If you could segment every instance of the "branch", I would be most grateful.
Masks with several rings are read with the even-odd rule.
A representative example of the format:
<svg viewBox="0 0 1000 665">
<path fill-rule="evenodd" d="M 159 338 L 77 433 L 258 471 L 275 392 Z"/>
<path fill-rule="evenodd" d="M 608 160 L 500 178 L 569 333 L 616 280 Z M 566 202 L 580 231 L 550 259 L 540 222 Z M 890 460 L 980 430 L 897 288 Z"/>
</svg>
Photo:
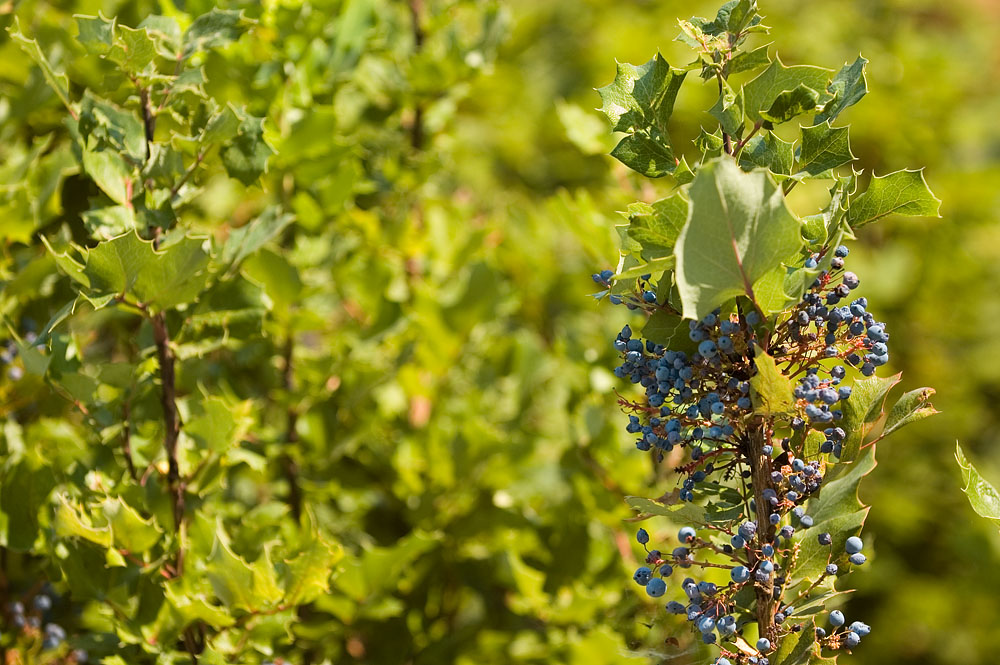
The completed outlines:
<svg viewBox="0 0 1000 665">
<path fill-rule="evenodd" d="M 426 36 L 421 24 L 421 15 L 423 11 L 423 0 L 409 0 L 409 6 L 414 44 L 414 50 L 418 53 L 422 50 L 424 42 Z M 424 142 L 423 119 L 424 108 L 420 102 L 415 102 L 414 116 L 410 130 L 410 138 L 412 147 L 417 150 L 421 150 Z"/>
<path fill-rule="evenodd" d="M 176 568 L 179 575 L 183 568 L 183 547 L 181 540 L 183 528 L 184 504 L 184 486 L 180 478 L 177 454 L 177 444 L 180 428 L 176 405 L 175 378 L 175 357 L 170 342 L 164 314 L 160 312 L 150 317 L 160 367 L 161 383 L 161 401 L 165 430 L 165 438 L 164 445 L 168 460 L 168 468 L 167 481 L 169 490 L 173 498 L 173 511 L 175 531 L 178 537 L 178 550 Z"/>
<path fill-rule="evenodd" d="M 287 408 L 285 446 L 286 450 L 282 458 L 285 477 L 289 487 L 287 500 L 294 518 L 298 522 L 300 518 L 302 509 L 302 494 L 298 476 L 299 467 L 288 450 L 298 441 L 297 428 L 298 413 L 293 405 L 289 404 Z M 291 395 L 294 388 L 294 369 L 293 362 L 294 338 L 290 331 L 286 341 L 284 352 L 283 385 L 287 396 Z"/>
<path fill-rule="evenodd" d="M 766 422 L 761 421 L 757 426 L 751 429 L 746 440 L 747 456 L 750 465 L 752 488 L 755 502 L 758 541 L 763 544 L 773 540 L 775 529 L 769 519 L 769 503 L 763 496 L 763 491 L 771 486 L 770 475 L 770 458 L 763 453 L 762 449 L 767 440 Z M 773 574 L 770 582 L 764 583 L 754 582 L 754 589 L 756 596 L 756 616 L 761 637 L 775 638 L 772 633 L 773 597 Z M 754 550 L 751 559 L 752 567 L 763 559 L 756 554 L 758 550 Z"/>
</svg>

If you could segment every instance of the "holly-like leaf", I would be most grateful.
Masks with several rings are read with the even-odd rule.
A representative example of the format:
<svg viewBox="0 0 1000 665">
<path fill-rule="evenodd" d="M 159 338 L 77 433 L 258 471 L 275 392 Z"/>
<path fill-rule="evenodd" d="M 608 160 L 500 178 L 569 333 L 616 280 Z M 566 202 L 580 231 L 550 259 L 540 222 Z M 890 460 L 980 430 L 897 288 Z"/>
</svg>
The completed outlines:
<svg viewBox="0 0 1000 665">
<path fill-rule="evenodd" d="M 642 337 L 675 351 L 694 352 L 698 345 L 691 341 L 688 334 L 690 330 L 688 321 L 677 315 L 661 309 L 653 313 L 642 330 Z"/>
<path fill-rule="evenodd" d="M 334 567 L 343 556 L 343 551 L 340 546 L 326 541 L 316 532 L 302 551 L 285 563 L 284 573 L 280 576 L 285 590 L 283 604 L 293 606 L 309 603 L 328 592 L 330 579 Z"/>
<path fill-rule="evenodd" d="M 765 120 L 761 112 L 770 112 L 778 97 L 786 91 L 793 91 L 802 86 L 813 91 L 825 90 L 829 78 L 830 70 L 818 67 L 801 65 L 786 67 L 776 55 L 774 60 L 766 70 L 743 86 L 744 98 L 744 106 L 747 116 L 754 121 Z"/>
<path fill-rule="evenodd" d="M 815 110 L 820 97 L 820 93 L 804 84 L 800 84 L 791 90 L 784 91 L 778 94 L 767 110 L 761 110 L 760 117 L 775 124 L 786 122 L 795 117 Z"/>
<path fill-rule="evenodd" d="M 751 398 L 754 408 L 754 412 L 766 416 L 771 416 L 792 413 L 794 405 L 791 382 L 777 367 L 773 358 L 765 353 L 760 347 L 755 347 L 754 362 L 758 372 L 750 379 L 751 391 Z"/>
<path fill-rule="evenodd" d="M 643 520 L 653 516 L 666 516 L 679 523 L 704 523 L 705 509 L 699 505 L 677 499 L 672 504 L 642 497 L 628 496 L 624 499 L 628 505 L 639 513 L 632 521 Z"/>
<path fill-rule="evenodd" d="M 115 18 L 109 19 L 99 12 L 98 16 L 78 15 L 74 16 L 78 29 L 78 41 L 91 53 L 98 55 L 106 55 L 112 48 L 114 41 Z"/>
<path fill-rule="evenodd" d="M 241 10 L 228 10 L 213 8 L 211 11 L 198 17 L 191 25 L 183 35 L 183 56 L 186 57 L 198 51 L 203 51 L 218 47 L 239 39 L 251 22 L 244 17 Z"/>
<path fill-rule="evenodd" d="M 768 44 L 749 51 L 743 51 L 739 53 L 726 63 L 723 70 L 727 76 L 769 65 L 771 61 L 768 54 Z"/>
<path fill-rule="evenodd" d="M 873 176 L 867 190 L 852 200 L 847 210 L 846 219 L 851 228 L 857 229 L 890 214 L 897 214 L 909 216 L 920 216 L 939 217 L 940 200 L 931 192 L 924 178 L 923 170 L 902 170 L 882 176 Z"/>
<path fill-rule="evenodd" d="M 39 531 L 39 511 L 48 501 L 49 496 L 56 484 L 56 479 L 51 467 L 37 463 L 25 458 L 4 468 L 0 488 L 0 511 L 5 518 L 0 523 L 6 531 L 2 534 L 4 546 L 19 552 L 28 551 L 33 547 Z M 11 436 L 6 434 L 8 450 L 11 446 Z"/>
<path fill-rule="evenodd" d="M 598 90 L 603 102 L 602 109 L 614 125 L 613 130 L 628 133 L 611 153 L 615 157 L 631 168 L 650 177 L 660 177 L 674 171 L 676 163 L 668 132 L 668 123 L 678 91 L 686 75 L 685 71 L 673 69 L 658 52 L 655 57 L 643 65 L 637 66 L 619 62 L 615 79 L 612 83 Z"/>
<path fill-rule="evenodd" d="M 156 49 L 154 41 L 144 28 L 131 28 L 126 26 L 116 25 L 114 31 L 116 48 L 112 48 L 108 57 L 121 65 L 124 70 L 132 74 L 137 74 L 146 68 L 153 60 L 156 55 Z"/>
<path fill-rule="evenodd" d="M 889 412 L 883 429 L 879 438 L 884 437 L 904 426 L 939 413 L 928 400 L 935 394 L 934 388 L 924 387 L 906 393 L 900 397 Z"/>
<path fill-rule="evenodd" d="M 281 210 L 279 206 L 270 206 L 257 217 L 241 227 L 231 230 L 225 242 L 222 246 L 221 261 L 228 271 L 238 265 L 241 261 L 255 252 L 276 236 L 289 224 L 293 221 L 294 216 Z"/>
<path fill-rule="evenodd" d="M 240 180 L 243 184 L 248 186 L 254 183 L 266 171 L 268 159 L 275 153 L 265 141 L 263 135 L 263 119 L 249 115 L 241 110 L 236 110 L 237 115 L 240 121 L 239 134 L 221 149 L 222 162 L 230 176 Z"/>
<path fill-rule="evenodd" d="M 144 125 L 135 113 L 122 109 L 108 101 L 94 96 L 88 91 L 81 100 L 78 125 L 81 136 L 86 139 L 93 137 L 108 144 L 120 152 L 125 152 L 133 161 L 140 162 L 146 158 L 146 143 Z"/>
<path fill-rule="evenodd" d="M 675 247 L 677 283 L 685 318 L 700 319 L 732 297 L 742 294 L 754 299 L 753 284 L 802 247 L 801 225 L 788 209 L 780 189 L 766 171 L 760 169 L 746 174 L 727 156 L 703 165 L 690 186 L 690 214 Z"/>
<path fill-rule="evenodd" d="M 801 128 L 802 138 L 801 148 L 798 160 L 800 171 L 813 175 L 818 175 L 829 170 L 851 162 L 855 159 L 850 149 L 848 127 L 831 128 L 828 121 L 814 126 Z"/>
<path fill-rule="evenodd" d="M 736 94 L 727 83 L 723 82 L 720 95 L 715 104 L 709 109 L 709 113 L 718 120 L 723 131 L 732 136 L 738 135 L 742 129 L 744 124 L 743 93 L 742 89 Z"/>
<path fill-rule="evenodd" d="M 637 203 L 630 205 L 628 210 L 629 216 L 628 235 L 642 246 L 641 255 L 646 261 L 671 255 L 688 213 L 688 202 L 677 193 L 670 197 L 656 201 L 651 204 Z"/>
<path fill-rule="evenodd" d="M 206 576 L 220 600 L 226 605 L 238 609 L 251 612 L 270 608 L 281 599 L 283 593 L 278 586 L 273 568 L 264 556 L 250 565 L 234 553 L 222 539 L 217 539 L 207 563 Z"/>
<path fill-rule="evenodd" d="M 814 124 L 819 124 L 827 121 L 831 123 L 848 107 L 860 101 L 868 92 L 864 69 L 869 60 L 859 56 L 854 63 L 844 65 L 832 79 L 827 89 L 832 98 L 826 102 L 821 112 L 814 117 Z"/>
<path fill-rule="evenodd" d="M 101 505 L 102 512 L 110 525 L 115 545 L 133 553 L 144 553 L 154 546 L 160 539 L 162 531 L 152 519 L 144 519 L 121 498 L 108 498 Z"/>
<path fill-rule="evenodd" d="M 841 462 L 849 462 L 854 460 L 866 435 L 872 430 L 883 413 L 883 409 L 888 393 L 901 379 L 901 375 L 897 374 L 886 378 L 875 376 L 855 381 L 849 399 L 840 403 L 844 416 L 840 426 L 847 434 L 842 446 Z"/>
<path fill-rule="evenodd" d="M 810 661 L 811 656 L 818 652 L 816 644 L 816 628 L 813 620 L 807 620 L 802 625 L 802 629 L 797 633 L 788 634 L 781 642 L 775 654 L 769 660 L 777 665 L 807 665 Z"/>
<path fill-rule="evenodd" d="M 21 30 L 17 16 L 14 16 L 14 26 L 7 28 L 11 38 L 18 43 L 21 48 L 41 69 L 44 77 L 50 86 L 71 114 L 75 114 L 68 92 L 68 79 L 65 73 L 57 73 L 47 59 L 37 41 L 26 37 Z"/>
<path fill-rule="evenodd" d="M 983 478 L 976 468 L 967 459 L 960 445 L 957 442 L 955 456 L 962 473 L 963 485 L 963 490 L 966 494 L 974 511 L 981 516 L 995 521 L 1000 522 L 1000 494 L 994 486 Z"/>
<path fill-rule="evenodd" d="M 174 243 L 163 247 L 161 251 L 154 250 L 151 242 L 144 241 L 132 232 L 101 243 L 89 251 L 83 272 L 89 281 L 92 295 L 127 295 L 154 311 L 159 311 L 194 301 L 205 286 L 209 277 L 207 270 L 209 256 L 203 248 L 205 239 L 184 236 Z"/>
<path fill-rule="evenodd" d="M 777 175 L 790 175 L 794 158 L 794 148 L 793 143 L 783 141 L 772 132 L 766 130 L 763 135 L 754 136 L 749 139 L 739 155 L 739 164 L 745 170 L 749 171 L 755 168 L 765 168 Z"/>
<path fill-rule="evenodd" d="M 135 176 L 134 169 L 124 160 L 120 154 L 107 146 L 81 147 L 81 158 L 83 169 L 93 180 L 96 185 L 116 203 L 123 206 L 129 204 L 138 180 Z"/>
<path fill-rule="evenodd" d="M 110 547 L 112 543 L 112 534 L 109 526 L 94 526 L 89 516 L 78 506 L 71 502 L 67 496 L 60 496 L 55 518 L 55 532 L 62 537 L 79 537 L 103 547 Z"/>
</svg>

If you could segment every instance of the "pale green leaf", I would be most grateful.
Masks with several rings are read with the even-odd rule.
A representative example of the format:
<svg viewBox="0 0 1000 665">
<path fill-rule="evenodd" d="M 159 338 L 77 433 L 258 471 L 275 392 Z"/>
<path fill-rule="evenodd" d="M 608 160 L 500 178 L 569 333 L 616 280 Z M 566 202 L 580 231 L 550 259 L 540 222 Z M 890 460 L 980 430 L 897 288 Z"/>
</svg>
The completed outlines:
<svg viewBox="0 0 1000 665">
<path fill-rule="evenodd" d="M 758 372 L 750 379 L 751 389 L 751 398 L 755 413 L 766 416 L 771 416 L 787 414 L 793 412 L 794 404 L 791 382 L 777 367 L 773 358 L 765 353 L 759 346 L 754 348 L 754 363 Z"/>
<path fill-rule="evenodd" d="M 688 210 L 688 202 L 678 194 L 658 200 L 651 204 L 637 203 L 629 206 L 629 218 L 628 235 L 642 246 L 641 256 L 647 260 L 670 255 L 687 218 Z"/>
<path fill-rule="evenodd" d="M 926 387 L 910 391 L 901 396 L 890 410 L 880 437 L 884 437 L 906 425 L 934 415 L 939 412 L 928 402 L 935 393 L 933 388 Z"/>
<path fill-rule="evenodd" d="M 955 456 L 961 470 L 964 485 L 963 490 L 966 494 L 973 509 L 976 513 L 983 517 L 1000 522 L 1000 494 L 993 485 L 984 479 L 973 465 L 967 459 L 960 445 L 957 442 Z"/>
<path fill-rule="evenodd" d="M 7 28 L 12 39 L 18 43 L 24 52 L 28 54 L 41 69 L 44 77 L 66 108 L 70 110 L 71 114 L 75 113 L 68 94 L 68 79 L 64 73 L 57 73 L 53 68 L 42 51 L 37 41 L 26 37 L 21 31 L 19 19 L 15 16 L 13 26 Z"/>
<path fill-rule="evenodd" d="M 941 202 L 930 190 L 924 178 L 923 169 L 918 170 L 902 170 L 883 176 L 874 176 L 865 192 L 851 200 L 846 217 L 848 223 L 854 230 L 890 214 L 938 217 Z"/>
<path fill-rule="evenodd" d="M 790 175 L 794 158 L 794 148 L 792 143 L 784 141 L 771 131 L 765 131 L 763 135 L 754 136 L 749 139 L 739 155 L 739 163 L 742 168 L 747 171 L 757 168 L 766 168 L 775 174 L 784 175 Z"/>
<path fill-rule="evenodd" d="M 193 53 L 210 49 L 225 45 L 236 40 L 245 32 L 251 21 L 245 18 L 241 10 L 227 10 L 214 8 L 210 11 L 198 17 L 185 32 L 183 36 L 183 56 L 187 57 Z"/>
<path fill-rule="evenodd" d="M 745 294 L 753 300 L 753 284 L 802 247 L 801 225 L 788 209 L 780 189 L 765 170 L 744 173 L 728 156 L 704 164 L 690 186 L 690 214 L 675 247 L 677 283 L 685 318 L 700 319 L 732 297 Z"/>
<path fill-rule="evenodd" d="M 115 545 L 133 553 L 144 553 L 154 546 L 160 539 L 162 531 L 156 524 L 153 519 L 144 519 L 121 498 L 108 498 L 101 505 L 102 511 L 110 526 Z"/>
</svg>

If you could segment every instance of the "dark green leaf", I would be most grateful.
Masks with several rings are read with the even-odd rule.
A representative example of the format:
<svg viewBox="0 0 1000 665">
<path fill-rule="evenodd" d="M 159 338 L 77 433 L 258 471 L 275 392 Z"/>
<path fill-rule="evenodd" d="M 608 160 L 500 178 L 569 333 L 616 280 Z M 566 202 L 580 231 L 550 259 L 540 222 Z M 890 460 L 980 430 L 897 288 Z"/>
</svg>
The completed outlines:
<svg viewBox="0 0 1000 665">
<path fill-rule="evenodd" d="M 828 123 L 824 123 L 810 127 L 801 127 L 802 141 L 798 162 L 800 170 L 813 175 L 818 175 L 826 171 L 849 163 L 855 159 L 850 149 L 848 127 L 831 128 Z"/>
<path fill-rule="evenodd" d="M 775 98 L 767 110 L 761 110 L 760 115 L 765 120 L 778 124 L 785 122 L 799 115 L 815 110 L 820 96 L 819 92 L 803 84 L 799 84 L 794 89 L 781 92 Z"/>
<path fill-rule="evenodd" d="M 264 139 L 263 134 L 263 119 L 251 116 L 242 111 L 237 111 L 240 121 L 239 134 L 226 145 L 221 152 L 223 163 L 229 175 L 239 180 L 245 185 L 252 185 L 266 171 L 268 159 L 274 152 Z"/>
<path fill-rule="evenodd" d="M 868 92 L 864 69 L 869 60 L 859 56 L 853 64 L 845 64 L 832 79 L 827 89 L 832 96 L 830 100 L 826 102 L 821 113 L 814 118 L 814 124 L 819 124 L 825 121 L 833 122 L 843 110 L 859 101 Z"/>
<path fill-rule="evenodd" d="M 825 89 L 829 78 L 829 70 L 822 68 L 802 65 L 789 67 L 784 66 L 776 55 L 774 60 L 766 70 L 743 86 L 744 98 L 744 107 L 749 118 L 755 121 L 764 119 L 760 112 L 769 110 L 782 92 L 796 90 L 800 85 L 815 91 Z"/>
<path fill-rule="evenodd" d="M 677 193 L 670 197 L 656 201 L 652 204 L 638 203 L 629 206 L 629 218 L 628 235 L 642 246 L 641 254 L 644 259 L 649 260 L 670 255 L 687 218 L 688 210 L 688 202 Z"/>
<path fill-rule="evenodd" d="M 198 51 L 203 51 L 222 46 L 238 39 L 250 24 L 250 21 L 244 18 L 241 10 L 225 10 L 214 7 L 211 11 L 198 17 L 191 25 L 183 35 L 183 53 L 186 57 Z"/>
<path fill-rule="evenodd" d="M 739 155 L 740 166 L 747 171 L 757 168 L 766 168 L 775 174 L 790 175 L 794 158 L 794 149 L 793 144 L 782 140 L 772 132 L 766 130 L 763 135 L 751 137 Z"/>
<path fill-rule="evenodd" d="M 855 458 L 865 437 L 872 429 L 883 413 L 883 407 L 889 391 L 900 381 L 901 375 L 897 374 L 886 378 L 873 376 L 855 381 L 850 398 L 840 404 L 844 415 L 840 425 L 845 431 L 847 435 L 843 443 L 841 458 L 842 462 L 850 462 Z"/>
</svg>

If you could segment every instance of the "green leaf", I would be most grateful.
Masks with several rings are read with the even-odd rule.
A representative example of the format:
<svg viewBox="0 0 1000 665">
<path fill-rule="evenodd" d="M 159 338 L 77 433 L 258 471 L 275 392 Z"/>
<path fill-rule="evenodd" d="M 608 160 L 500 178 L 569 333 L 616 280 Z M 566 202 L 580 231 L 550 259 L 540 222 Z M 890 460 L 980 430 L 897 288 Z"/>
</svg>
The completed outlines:
<svg viewBox="0 0 1000 665">
<path fill-rule="evenodd" d="M 116 203 L 122 205 L 128 205 L 134 192 L 133 188 L 138 185 L 138 178 L 133 178 L 134 170 L 122 157 L 119 153 L 108 147 L 104 146 L 99 147 L 81 146 L 82 165 L 85 172 L 92 178 L 99 188 L 103 191 Z"/>
<path fill-rule="evenodd" d="M 801 128 L 802 138 L 801 149 L 798 159 L 800 171 L 815 175 L 851 162 L 855 159 L 850 149 L 848 127 L 831 128 L 828 121 L 814 126 Z"/>
<path fill-rule="evenodd" d="M 867 448 L 854 462 L 839 462 L 835 465 L 841 469 L 840 473 L 823 484 L 820 493 L 809 501 L 807 512 L 817 524 L 858 510 L 864 507 L 858 496 L 858 488 L 862 479 L 874 469 L 877 463 L 875 457 L 875 445 Z M 814 528 L 816 533 L 822 533 L 821 529 Z"/>
<path fill-rule="evenodd" d="M 60 496 L 55 518 L 55 532 L 62 537 L 79 537 L 103 547 L 112 547 L 112 536 L 111 529 L 107 526 L 95 527 L 81 508 L 71 503 L 68 497 Z"/>
<path fill-rule="evenodd" d="M 232 403 L 221 398 L 211 396 L 192 404 L 192 412 L 185 421 L 184 434 L 191 437 L 199 448 L 219 453 L 223 453 L 238 445 L 245 436 L 253 422 L 250 416 L 252 405 L 249 401 Z"/>
<path fill-rule="evenodd" d="M 832 96 L 830 100 L 826 102 L 821 113 L 814 117 L 814 124 L 819 124 L 825 121 L 832 123 L 843 110 L 861 100 L 868 92 L 864 69 L 869 60 L 859 56 L 854 63 L 844 65 L 832 79 L 827 89 Z"/>
<path fill-rule="evenodd" d="M 679 500 L 675 491 L 669 503 L 637 496 L 626 496 L 625 500 L 628 505 L 639 513 L 633 520 L 639 520 L 646 519 L 652 516 L 665 516 L 678 523 L 704 523 L 704 508 L 696 504 Z"/>
<path fill-rule="evenodd" d="M 940 200 L 933 195 L 924 178 L 923 169 L 918 170 L 902 170 L 883 176 L 874 176 L 871 181 L 867 190 L 852 200 L 847 210 L 846 219 L 851 228 L 856 229 L 873 222 L 889 214 L 897 214 L 911 216 L 922 216 L 939 217 Z"/>
<path fill-rule="evenodd" d="M 786 122 L 799 115 L 815 110 L 820 97 L 820 93 L 804 84 L 800 84 L 793 89 L 781 92 L 775 98 L 767 110 L 761 110 L 760 114 L 762 118 L 776 124 Z"/>
<path fill-rule="evenodd" d="M 203 248 L 205 242 L 203 238 L 184 237 L 159 251 L 153 249 L 152 243 L 143 240 L 134 232 L 100 243 L 88 252 L 84 275 L 88 278 L 91 290 L 100 295 L 132 295 L 138 303 L 147 305 L 152 311 L 159 311 L 192 302 L 204 288 L 209 277 L 207 270 L 209 257 Z"/>
<path fill-rule="evenodd" d="M 688 212 L 688 202 L 677 193 L 670 197 L 656 201 L 651 204 L 637 203 L 628 206 L 629 218 L 628 235 L 642 246 L 641 255 L 646 261 L 672 254 L 674 246 L 686 220 Z"/>
<path fill-rule="evenodd" d="M 162 532 L 153 519 L 144 519 L 121 498 L 108 498 L 101 505 L 102 511 L 111 527 L 111 531 L 115 545 L 133 553 L 144 553 L 150 549 L 159 542 Z"/>
<path fill-rule="evenodd" d="M 751 391 L 751 397 L 755 413 L 766 416 L 789 414 L 794 410 L 794 402 L 791 381 L 777 367 L 772 357 L 768 355 L 760 347 L 754 346 L 754 363 L 758 372 L 750 379 Z"/>
<path fill-rule="evenodd" d="M 226 10 L 214 8 L 211 11 L 198 17 L 185 32 L 183 36 L 183 54 L 185 58 L 198 51 L 203 51 L 222 46 L 239 39 L 251 22 L 244 17 L 241 10 Z"/>
<path fill-rule="evenodd" d="M 277 584 L 273 569 L 264 556 L 251 565 L 235 554 L 223 540 L 217 539 L 207 563 L 206 576 L 216 594 L 224 605 L 250 612 L 268 609 L 280 600 L 283 594 Z"/>
<path fill-rule="evenodd" d="M 872 429 L 878 419 L 882 416 L 884 404 L 889 391 L 901 380 L 901 373 L 885 378 L 875 376 L 855 381 L 849 399 L 841 403 L 844 416 L 840 424 L 846 433 L 840 458 L 842 462 L 850 462 L 855 458 L 865 437 Z"/>
<path fill-rule="evenodd" d="M 769 660 L 777 665 L 807 665 L 812 655 L 819 650 L 816 644 L 816 629 L 814 621 L 808 620 L 802 623 L 800 632 L 786 635 L 781 641 L 776 653 Z"/>
<path fill-rule="evenodd" d="M 718 120 L 723 131 L 732 136 L 739 135 L 743 128 L 744 123 L 743 94 L 742 88 L 739 93 L 734 93 L 727 82 L 722 84 L 723 88 L 715 104 L 709 109 L 709 113 Z"/>
<path fill-rule="evenodd" d="M 784 66 L 776 55 L 774 60 L 766 70 L 743 86 L 744 98 L 744 107 L 749 118 L 755 121 L 767 119 L 762 116 L 760 112 L 769 112 L 778 98 L 783 92 L 796 90 L 800 86 L 816 91 L 825 89 L 829 78 L 830 69 L 803 65 L 788 67 Z"/>
<path fill-rule="evenodd" d="M 145 69 L 152 61 L 156 55 L 156 48 L 153 40 L 145 29 L 139 28 L 134 29 L 118 24 L 115 28 L 115 44 L 121 48 L 113 49 L 110 53 L 109 58 L 119 63 L 125 71 L 136 74 Z"/>
<path fill-rule="evenodd" d="M 753 283 L 802 248 L 801 225 L 788 209 L 780 189 L 766 171 L 760 169 L 746 174 L 727 156 L 703 165 L 690 186 L 691 205 L 689 218 L 682 231 L 675 249 L 677 283 L 685 318 L 700 319 L 732 297 L 744 294 L 754 300 Z"/>
<path fill-rule="evenodd" d="M 724 140 L 720 133 L 709 133 L 702 128 L 698 137 L 695 138 L 694 144 L 703 154 L 702 162 L 706 162 L 713 158 L 720 157 L 723 151 L 724 145 Z M 722 130 L 716 130 L 716 132 L 720 132 Z"/>
<path fill-rule="evenodd" d="M 960 445 L 956 443 L 955 458 L 960 467 L 964 486 L 963 490 L 966 494 L 973 509 L 976 513 L 983 517 L 1000 522 L 1000 495 L 994 486 L 983 478 L 978 471 L 967 459 Z"/>
<path fill-rule="evenodd" d="M 135 214 L 133 209 L 122 205 L 91 209 L 81 213 L 81 218 L 89 234 L 96 239 L 105 240 L 136 230 Z"/>
<path fill-rule="evenodd" d="M 724 65 L 723 71 L 727 76 L 753 70 L 770 64 L 770 59 L 768 53 L 769 46 L 765 45 L 752 50 L 740 52 Z"/>
<path fill-rule="evenodd" d="M 241 227 L 231 230 L 222 248 L 221 261 L 227 270 L 231 270 L 247 257 L 254 253 L 279 234 L 294 219 L 293 215 L 283 212 L 279 206 L 270 206 L 257 217 Z"/>
<path fill-rule="evenodd" d="M 329 543 L 317 533 L 297 556 L 285 563 L 285 568 L 281 577 L 284 594 L 283 605 L 292 606 L 309 603 L 329 591 L 329 581 L 335 566 L 343 556 L 343 549 L 338 545 Z"/>
<path fill-rule="evenodd" d="M 906 393 L 900 397 L 889 412 L 883 429 L 879 437 L 882 438 L 906 425 L 923 419 L 939 413 L 928 400 L 935 394 L 934 388 L 924 387 Z"/>
<path fill-rule="evenodd" d="M 790 175 L 794 158 L 794 150 L 793 143 L 782 141 L 774 132 L 766 131 L 763 135 L 754 136 L 749 139 L 739 155 L 739 165 L 745 170 L 749 171 L 755 168 L 766 168 L 775 174 L 784 175 Z"/>
<path fill-rule="evenodd" d="M 74 15 L 78 29 L 78 41 L 91 53 L 99 55 L 105 55 L 111 50 L 114 40 L 115 18 L 108 19 L 99 12 L 98 16 Z"/>
<path fill-rule="evenodd" d="M 50 493 L 56 485 L 56 479 L 51 467 L 36 464 L 26 459 L 5 467 L 0 487 L 0 510 L 6 518 L 2 523 L 5 528 L 3 544 L 15 551 L 28 551 L 32 549 L 39 532 L 39 511 L 48 501 Z M 10 436 L 7 440 L 8 451 L 10 448 Z"/>
<path fill-rule="evenodd" d="M 689 322 L 680 316 L 663 309 L 659 309 L 653 313 L 642 330 L 642 337 L 672 350 L 691 352 L 697 349 L 697 345 L 689 339 Z"/>
<path fill-rule="evenodd" d="M 619 63 L 615 79 L 612 83 L 598 90 L 603 102 L 602 110 L 612 122 L 614 130 L 628 133 L 611 154 L 631 168 L 650 177 L 660 177 L 673 171 L 677 163 L 671 145 L 668 132 L 668 123 L 678 91 L 686 75 L 685 71 L 673 69 L 658 52 L 653 59 L 641 66 Z"/>
<path fill-rule="evenodd" d="M 64 73 L 57 73 L 48 61 L 36 40 L 29 39 L 21 32 L 18 17 L 14 16 L 14 25 L 7 28 L 12 39 L 18 43 L 22 49 L 41 69 L 45 79 L 63 103 L 66 108 L 70 110 L 71 114 L 75 114 L 68 93 L 68 79 Z"/>
<path fill-rule="evenodd" d="M 265 141 L 263 135 L 263 119 L 249 115 L 240 110 L 236 112 L 240 119 L 239 134 L 221 149 L 222 162 L 230 176 L 240 180 L 243 184 L 248 186 L 254 183 L 266 170 L 269 157 L 275 153 Z"/>
</svg>

